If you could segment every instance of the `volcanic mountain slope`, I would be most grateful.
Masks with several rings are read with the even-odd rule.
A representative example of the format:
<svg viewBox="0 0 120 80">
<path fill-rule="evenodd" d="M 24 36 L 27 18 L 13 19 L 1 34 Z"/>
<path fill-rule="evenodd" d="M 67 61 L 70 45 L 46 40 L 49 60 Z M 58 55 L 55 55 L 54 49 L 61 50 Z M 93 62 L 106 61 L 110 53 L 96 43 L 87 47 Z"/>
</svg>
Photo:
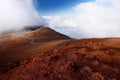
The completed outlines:
<svg viewBox="0 0 120 80">
<path fill-rule="evenodd" d="M 0 79 L 3 80 L 45 80 L 120 80 L 120 39 L 118 38 L 105 38 L 101 39 L 89 39 L 73 40 L 69 40 L 59 44 L 61 45 L 65 45 L 58 49 L 53 49 L 42 53 L 34 54 L 34 55 L 30 57 L 25 59 L 6 67 L 7 68 L 13 67 L 11 66 L 17 64 L 19 64 L 20 65 L 13 69 L 12 69 L 8 72 L 0 76 Z"/>
<path fill-rule="evenodd" d="M 69 38 L 70 40 L 70 38 L 51 29 L 47 27 L 40 27 L 39 29 L 33 30 L 21 31 L 19 32 L 0 35 L 0 63 L 9 63 L 7 62 L 13 61 L 20 60 L 20 59 L 28 57 L 34 54 L 39 52 L 43 52 L 49 50 L 53 48 L 56 48 L 59 44 L 64 42 L 68 40 Z M 59 45 L 58 47 L 60 47 Z M 0 64 L 2 65 L 4 64 Z"/>
<path fill-rule="evenodd" d="M 31 38 L 39 42 L 42 41 L 43 42 L 56 40 L 67 39 L 69 39 L 69 37 L 59 33 L 50 28 L 46 27 L 41 27 L 40 29 L 36 29 L 34 32 L 34 30 L 27 33 L 29 34 L 26 34 L 26 37 L 30 39 Z"/>
<path fill-rule="evenodd" d="M 115 38 L 87 39 L 82 39 L 80 40 L 72 39 L 49 28 L 45 27 L 40 27 L 40 28 L 33 30 L 26 30 L 21 32 L 2 35 L 1 34 L 0 41 L 0 80 L 120 80 L 120 40 L 119 38 Z"/>
</svg>

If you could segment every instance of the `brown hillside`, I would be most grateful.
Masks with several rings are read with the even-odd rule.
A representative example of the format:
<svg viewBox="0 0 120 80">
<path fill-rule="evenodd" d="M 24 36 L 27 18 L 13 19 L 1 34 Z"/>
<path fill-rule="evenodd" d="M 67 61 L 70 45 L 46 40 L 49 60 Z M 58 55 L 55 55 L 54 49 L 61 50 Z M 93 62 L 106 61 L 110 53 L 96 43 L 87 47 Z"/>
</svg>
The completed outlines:
<svg viewBox="0 0 120 80">
<path fill-rule="evenodd" d="M 105 38 L 103 39 L 89 39 L 73 40 L 69 40 L 61 43 L 57 46 L 62 46 L 62 47 L 58 49 L 54 49 L 41 53 L 36 54 L 32 56 L 21 61 L 15 62 L 12 63 L 5 66 L 3 66 L 4 70 L 6 69 L 10 70 L 9 69 L 11 70 L 1 75 L 0 78 L 2 80 L 44 80 L 120 80 L 120 39 L 118 38 Z M 16 68 L 12 69 L 10 68 L 14 66 L 17 65 Z"/>
<path fill-rule="evenodd" d="M 54 48 L 57 48 L 57 44 L 58 45 L 66 41 L 70 38 L 51 29 L 47 27 L 40 27 L 42 28 L 31 31 L 24 31 L 13 33 L 7 33 L 3 35 L 0 35 L 0 65 L 3 65 L 3 63 L 7 63 L 13 61 L 19 60 L 30 56 L 36 53 L 47 51 Z M 63 45 L 59 46 L 58 47 L 58 48 L 62 46 Z"/>
<path fill-rule="evenodd" d="M 30 40 L 30 38 L 40 42 L 41 40 L 42 42 L 49 41 L 57 40 L 66 39 L 70 39 L 70 37 L 64 35 L 60 33 L 59 33 L 52 29 L 47 27 L 43 27 L 39 28 L 39 29 L 28 32 L 25 36 L 27 37 L 25 38 L 29 38 Z"/>
</svg>

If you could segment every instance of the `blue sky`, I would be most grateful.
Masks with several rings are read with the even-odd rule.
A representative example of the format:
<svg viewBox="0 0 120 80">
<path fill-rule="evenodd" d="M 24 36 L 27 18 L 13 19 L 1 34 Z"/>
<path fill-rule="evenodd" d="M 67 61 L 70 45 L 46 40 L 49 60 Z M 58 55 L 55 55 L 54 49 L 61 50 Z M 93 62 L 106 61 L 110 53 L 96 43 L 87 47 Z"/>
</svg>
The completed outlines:
<svg viewBox="0 0 120 80">
<path fill-rule="evenodd" d="M 0 33 L 11 30 L 19 30 L 27 26 L 32 25 L 30 26 L 39 25 L 43 25 L 51 28 L 59 32 L 74 38 L 78 38 L 105 37 L 120 37 L 120 0 L 0 0 Z"/>
<path fill-rule="evenodd" d="M 90 1 L 94 1 L 92 0 L 36 0 L 35 4 L 36 2 L 36 7 L 38 11 L 39 11 L 41 15 L 50 15 L 61 14 L 68 11 L 74 6 L 81 3 Z"/>
<path fill-rule="evenodd" d="M 38 0 L 37 4 L 37 8 L 41 16 L 42 16 L 48 21 L 46 21 L 48 25 L 46 25 L 52 28 L 57 31 L 67 35 L 71 37 L 79 38 L 97 37 L 110 37 L 120 36 L 120 28 L 118 22 L 119 24 L 120 18 L 119 14 L 120 12 L 120 1 L 118 0 Z"/>
</svg>

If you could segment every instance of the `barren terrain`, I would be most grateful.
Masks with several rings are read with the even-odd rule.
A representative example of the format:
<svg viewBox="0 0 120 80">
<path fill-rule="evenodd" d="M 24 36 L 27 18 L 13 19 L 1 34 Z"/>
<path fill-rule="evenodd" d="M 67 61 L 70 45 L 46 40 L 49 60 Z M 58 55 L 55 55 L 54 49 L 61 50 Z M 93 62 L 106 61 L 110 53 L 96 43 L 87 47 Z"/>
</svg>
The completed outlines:
<svg viewBox="0 0 120 80">
<path fill-rule="evenodd" d="M 72 39 L 51 29 L 42 27 L 44 28 L 32 31 L 28 31 L 21 36 L 14 37 L 16 36 L 8 36 L 1 37 L 0 44 L 0 80 L 120 80 L 120 38 L 102 38 L 96 39 L 98 38 L 84 39 L 79 39 L 81 40 L 76 39 Z"/>
</svg>

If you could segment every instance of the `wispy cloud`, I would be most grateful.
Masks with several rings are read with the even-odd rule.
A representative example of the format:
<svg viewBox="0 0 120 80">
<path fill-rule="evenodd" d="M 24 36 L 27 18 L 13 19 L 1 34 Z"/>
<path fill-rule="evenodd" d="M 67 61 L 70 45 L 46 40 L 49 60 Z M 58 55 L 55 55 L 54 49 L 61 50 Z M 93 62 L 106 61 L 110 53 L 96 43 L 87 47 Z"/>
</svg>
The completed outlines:
<svg viewBox="0 0 120 80">
<path fill-rule="evenodd" d="M 96 0 L 91 2 L 81 3 L 75 6 L 70 13 L 67 14 L 62 16 L 58 15 L 49 17 L 48 23 L 48 27 L 49 26 L 56 30 L 66 34 L 72 37 L 80 38 L 87 37 L 120 37 L 120 23 L 119 25 L 120 17 L 120 1 L 118 0 Z"/>
<path fill-rule="evenodd" d="M 6 31 L 9 30 L 17 30 L 21 29 L 25 26 L 31 25 L 35 25 L 40 24 L 40 20 L 41 18 L 37 11 L 36 10 L 33 3 L 34 0 L 1 0 L 0 3 L 0 32 Z"/>
</svg>

